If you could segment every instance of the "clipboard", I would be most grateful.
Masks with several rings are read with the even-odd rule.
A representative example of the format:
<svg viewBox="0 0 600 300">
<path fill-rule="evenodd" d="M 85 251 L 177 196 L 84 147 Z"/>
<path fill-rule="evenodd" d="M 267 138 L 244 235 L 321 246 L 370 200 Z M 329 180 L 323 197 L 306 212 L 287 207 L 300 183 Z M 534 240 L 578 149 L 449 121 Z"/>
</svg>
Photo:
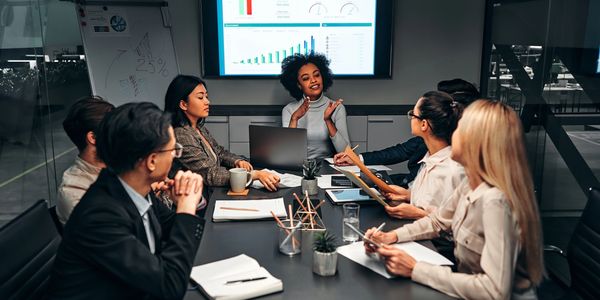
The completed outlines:
<svg viewBox="0 0 600 300">
<path fill-rule="evenodd" d="M 390 205 L 384 201 L 386 200 L 382 198 L 381 195 L 372 190 L 363 180 L 358 177 L 355 173 L 341 169 L 338 168 L 334 166 L 332 166 L 332 167 L 346 176 L 351 181 L 356 185 L 359 187 L 373 199 L 379 203 L 384 206 L 388 206 Z M 371 175 L 384 184 L 382 180 L 376 177 L 371 173 L 370 172 Z"/>
<path fill-rule="evenodd" d="M 390 186 L 371 172 L 349 146 L 346 146 L 344 152 L 353 162 L 360 170 L 364 174 L 376 185 L 378 186 L 380 190 L 387 193 L 391 193 L 395 192 Z M 339 171 L 345 174 L 341 169 L 335 168 Z M 360 178 L 358 178 L 361 182 Z"/>
</svg>

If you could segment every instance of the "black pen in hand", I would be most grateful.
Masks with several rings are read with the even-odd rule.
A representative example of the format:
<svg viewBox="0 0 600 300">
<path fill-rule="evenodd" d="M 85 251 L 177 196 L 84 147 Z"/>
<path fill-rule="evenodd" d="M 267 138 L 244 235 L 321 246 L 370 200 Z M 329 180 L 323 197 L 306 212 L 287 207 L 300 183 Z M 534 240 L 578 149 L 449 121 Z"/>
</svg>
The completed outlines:
<svg viewBox="0 0 600 300">
<path fill-rule="evenodd" d="M 231 281 L 227 281 L 225 284 L 241 283 L 246 282 L 253 281 L 266 279 L 268 277 L 257 277 L 255 278 L 251 278 L 236 280 Z"/>
</svg>

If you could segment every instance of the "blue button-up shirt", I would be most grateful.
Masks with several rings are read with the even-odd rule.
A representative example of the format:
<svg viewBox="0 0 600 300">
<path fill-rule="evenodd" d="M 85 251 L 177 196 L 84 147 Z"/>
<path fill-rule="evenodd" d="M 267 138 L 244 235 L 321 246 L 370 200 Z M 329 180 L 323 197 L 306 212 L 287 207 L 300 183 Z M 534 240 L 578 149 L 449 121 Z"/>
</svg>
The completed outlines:
<svg viewBox="0 0 600 300">
<path fill-rule="evenodd" d="M 151 253 L 155 254 L 155 240 L 154 235 L 152 231 L 148 212 L 151 208 L 152 202 L 148 196 L 145 197 L 141 195 L 131 187 L 124 181 L 119 177 L 119 179 L 129 196 L 132 200 L 142 218 L 147 237 L 149 248 Z"/>
</svg>

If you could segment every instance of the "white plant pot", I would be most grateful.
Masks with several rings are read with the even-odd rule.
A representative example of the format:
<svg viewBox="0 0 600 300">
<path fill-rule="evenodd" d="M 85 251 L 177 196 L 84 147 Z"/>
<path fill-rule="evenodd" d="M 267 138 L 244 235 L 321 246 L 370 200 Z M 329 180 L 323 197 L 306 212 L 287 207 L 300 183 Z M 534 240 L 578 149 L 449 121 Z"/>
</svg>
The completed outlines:
<svg viewBox="0 0 600 300">
<path fill-rule="evenodd" d="M 319 189 L 318 187 L 318 183 L 317 179 L 313 179 L 309 180 L 303 178 L 301 181 L 301 185 L 302 193 L 303 193 L 307 190 L 309 195 L 314 195 L 318 194 Z"/>
<path fill-rule="evenodd" d="M 317 251 L 313 251 L 313 272 L 321 276 L 332 276 L 336 274 L 337 268 L 337 261 L 338 255 L 336 251 L 329 253 L 325 253 Z"/>
</svg>

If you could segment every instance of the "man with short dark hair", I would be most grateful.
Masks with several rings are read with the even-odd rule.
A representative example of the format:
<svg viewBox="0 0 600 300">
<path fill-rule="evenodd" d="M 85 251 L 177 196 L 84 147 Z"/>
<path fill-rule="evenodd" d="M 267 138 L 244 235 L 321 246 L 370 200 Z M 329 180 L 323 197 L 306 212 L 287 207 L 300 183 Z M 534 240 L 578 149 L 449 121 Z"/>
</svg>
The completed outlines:
<svg viewBox="0 0 600 300">
<path fill-rule="evenodd" d="M 63 122 L 63 127 L 68 136 L 77 147 L 79 151 L 78 155 L 75 159 L 74 164 L 63 173 L 62 181 L 58 191 L 58 197 L 56 205 L 56 210 L 59 221 L 64 225 L 67 221 L 72 211 L 88 188 L 97 178 L 100 171 L 106 165 L 96 156 L 96 138 L 94 132 L 97 128 L 106 113 L 114 109 L 114 106 L 100 97 L 96 96 L 82 98 L 75 102 L 70 108 L 66 118 Z"/>
<path fill-rule="evenodd" d="M 196 207 L 202 195 L 203 181 L 199 174 L 179 171 L 171 181 L 167 177 L 174 157 L 180 156 L 183 149 L 175 140 L 173 129 L 170 124 L 170 116 L 151 103 L 130 103 L 119 107 L 107 114 L 96 132 L 98 157 L 108 165 L 90 187 L 74 210 L 65 228 L 62 242 L 55 259 L 51 275 L 49 299 L 181 299 L 186 292 L 193 261 L 200 242 L 204 221 L 195 215 Z M 177 205 L 176 212 L 169 210 L 151 191 L 151 184 L 158 181 L 166 182 L 169 188 L 165 190 Z"/>
</svg>

